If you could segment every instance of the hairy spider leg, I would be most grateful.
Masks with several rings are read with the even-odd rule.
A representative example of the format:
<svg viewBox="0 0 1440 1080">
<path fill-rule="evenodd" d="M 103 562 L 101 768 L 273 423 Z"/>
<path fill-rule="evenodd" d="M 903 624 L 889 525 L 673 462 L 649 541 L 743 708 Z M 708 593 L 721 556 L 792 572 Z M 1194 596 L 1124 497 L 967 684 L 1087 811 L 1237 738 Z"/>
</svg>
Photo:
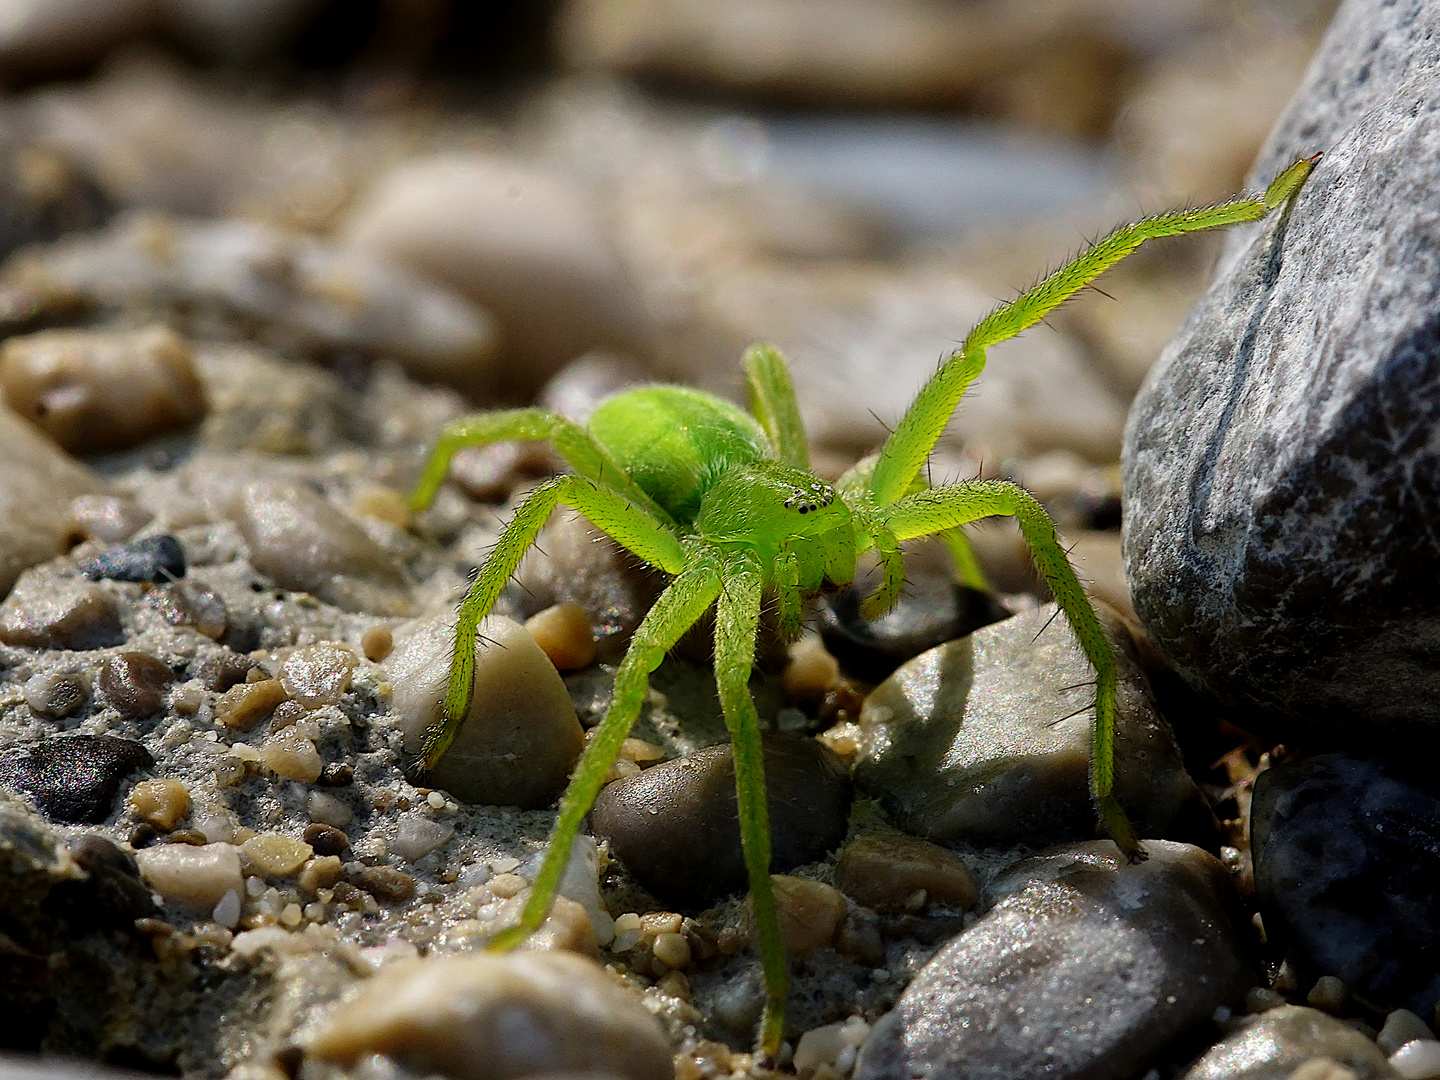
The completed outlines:
<svg viewBox="0 0 1440 1080">
<path fill-rule="evenodd" d="M 807 436 L 802 421 L 788 366 L 779 351 L 771 345 L 758 343 L 749 347 L 743 355 L 742 364 L 748 386 L 751 412 L 767 435 L 778 460 L 808 471 L 810 467 Z"/>
<path fill-rule="evenodd" d="M 715 670 L 722 711 L 731 737 L 735 769 L 738 817 L 767 996 L 760 1038 L 761 1051 L 772 1056 L 779 1051 L 782 1038 L 788 972 L 771 879 L 771 846 L 759 719 L 748 685 L 754 656 L 763 585 L 763 569 L 752 556 L 740 554 L 724 570 L 724 585 L 717 601 L 715 621 Z"/>
<path fill-rule="evenodd" d="M 1096 692 L 1090 776 L 1091 790 L 1101 819 L 1113 839 L 1129 858 L 1139 857 L 1140 843 L 1128 818 L 1114 797 L 1114 749 L 1117 669 L 1112 647 L 1056 535 L 1055 526 L 1033 495 L 1009 481 L 987 480 L 934 488 L 910 494 L 880 511 L 888 529 L 900 540 L 929 535 L 989 516 L 1013 516 L 1019 525 L 1037 567 L 1072 626 L 1085 655 L 1096 671 Z"/>
<path fill-rule="evenodd" d="M 708 561 L 683 572 L 664 590 L 638 628 L 617 671 L 611 704 L 586 746 L 562 800 L 541 865 L 518 923 L 494 937 L 489 947 L 497 952 L 514 948 L 541 925 L 554 898 L 567 863 L 571 846 L 640 712 L 647 693 L 650 673 L 659 666 L 666 654 L 722 594 L 722 580 L 717 568 Z"/>
<path fill-rule="evenodd" d="M 669 526 L 675 524 L 671 516 L 634 482 L 603 446 L 585 429 L 564 417 L 536 408 L 523 408 L 464 417 L 447 425 L 443 430 L 411 495 L 411 511 L 418 512 L 429 506 L 447 475 L 454 456 L 460 449 L 504 441 L 549 441 L 576 473 L 613 490 Z"/>
<path fill-rule="evenodd" d="M 473 694 L 474 652 L 480 621 L 489 613 L 499 594 L 556 506 L 564 504 L 577 510 L 639 558 L 674 576 L 686 568 L 686 554 L 680 540 L 661 519 L 620 493 L 585 476 L 563 475 L 542 483 L 524 499 L 506 526 L 459 607 L 454 650 L 441 722 L 429 728 L 420 761 L 425 769 L 434 768 L 466 719 Z"/>
</svg>

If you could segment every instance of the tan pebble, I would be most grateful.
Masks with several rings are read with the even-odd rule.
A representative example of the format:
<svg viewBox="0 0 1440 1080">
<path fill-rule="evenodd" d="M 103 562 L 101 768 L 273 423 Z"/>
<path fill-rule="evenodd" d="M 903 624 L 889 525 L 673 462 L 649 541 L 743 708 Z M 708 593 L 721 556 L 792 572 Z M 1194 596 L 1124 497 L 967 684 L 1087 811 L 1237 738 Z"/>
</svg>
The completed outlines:
<svg viewBox="0 0 1440 1080">
<path fill-rule="evenodd" d="M 410 524 L 410 513 L 405 495 L 393 488 L 379 485 L 367 485 L 357 489 L 353 495 L 351 505 L 356 514 L 388 523 L 399 529 L 407 529 Z"/>
<path fill-rule="evenodd" d="M 787 956 L 800 957 L 833 944 L 838 938 L 845 921 L 847 907 L 844 896 L 835 888 L 821 882 L 785 875 L 771 875 L 781 935 Z M 753 936 L 753 914 L 747 897 L 747 912 L 750 916 Z"/>
<path fill-rule="evenodd" d="M 1325 1057 L 1318 1057 L 1301 1064 L 1290 1073 L 1288 1080 L 1358 1080 L 1356 1073 L 1335 1060 Z"/>
<path fill-rule="evenodd" d="M 646 764 L 661 760 L 665 757 L 664 751 L 658 746 L 637 738 L 630 737 L 625 739 L 620 752 L 621 757 L 640 764 Z"/>
<path fill-rule="evenodd" d="M 241 730 L 248 730 L 271 713 L 279 703 L 285 700 L 286 692 L 278 680 L 267 678 L 262 671 L 259 681 L 250 681 L 231 687 L 215 703 L 215 715 L 217 720 L 229 727 Z M 250 669 L 252 674 L 261 671 L 258 667 Z"/>
<path fill-rule="evenodd" d="M 670 970 L 657 981 L 656 987 L 662 994 L 688 1002 L 691 997 L 691 988 L 689 982 L 684 973 L 678 970 Z"/>
<path fill-rule="evenodd" d="M 165 832 L 171 831 L 179 821 L 189 813 L 191 806 L 191 798 L 184 784 L 178 780 L 166 778 L 141 781 L 135 785 L 127 799 L 127 807 L 134 816 Z"/>
<path fill-rule="evenodd" d="M 291 727 L 267 740 L 260 752 L 262 762 L 266 768 L 280 776 L 309 783 L 317 780 L 323 771 L 324 763 L 313 743 Z"/>
<path fill-rule="evenodd" d="M 564 896 L 557 896 L 541 926 L 527 942 L 528 947 L 543 950 L 563 950 L 583 955 L 599 961 L 601 952 L 589 915 L 582 905 Z"/>
<path fill-rule="evenodd" d="M 187 342 L 166 327 L 152 327 L 144 330 L 103 332 L 52 330 L 9 339 L 0 351 L 0 387 L 12 408 L 40 427 L 65 448 L 78 453 L 127 448 L 161 433 L 195 424 L 206 414 L 206 401 Z"/>
<path fill-rule="evenodd" d="M 664 933 L 679 933 L 683 926 L 683 918 L 680 914 L 671 912 L 650 912 L 641 916 L 641 926 L 646 937 L 652 938 Z"/>
<path fill-rule="evenodd" d="M 245 841 L 239 846 L 250 871 L 272 878 L 289 876 L 301 868 L 314 853 L 311 845 L 286 835 L 269 833 L 258 835 Z"/>
<path fill-rule="evenodd" d="M 596 645 L 589 617 L 583 608 L 572 602 L 565 602 L 551 606 L 531 617 L 524 625 L 558 671 L 577 671 L 588 667 L 595 661 Z"/>
<path fill-rule="evenodd" d="M 292 699 L 308 709 L 338 703 L 349 689 L 359 660 L 352 651 L 342 646 L 330 643 L 321 644 L 296 650 L 283 663 L 280 673 L 280 682 Z"/>
<path fill-rule="evenodd" d="M 858 903 L 879 910 L 902 910 L 922 889 L 928 901 L 967 910 L 976 904 L 977 892 L 973 877 L 959 856 L 933 843 L 902 834 L 877 832 L 862 835 L 845 846 L 836 865 L 835 882 L 839 889 Z"/>
<path fill-rule="evenodd" d="M 487 887 L 492 894 L 503 899 L 517 895 L 530 885 L 524 877 L 511 873 L 503 873 L 493 876 L 487 883 Z"/>
<path fill-rule="evenodd" d="M 301 906 L 297 903 L 292 902 L 284 907 L 280 913 L 279 920 L 282 925 L 292 928 L 297 927 L 303 919 L 303 912 Z"/>
<path fill-rule="evenodd" d="M 306 862 L 297 879 L 299 886 L 307 895 L 315 896 L 323 890 L 327 890 L 340 881 L 344 873 L 341 857 L 331 855 L 312 858 Z"/>
<path fill-rule="evenodd" d="M 381 1053 L 416 1075 L 438 1074 L 456 1080 L 508 1080 L 538 1074 L 571 1072 L 608 1073 L 624 1080 L 673 1080 L 671 1048 L 659 1024 L 632 993 L 619 986 L 599 964 L 571 952 L 551 951 L 477 956 L 435 956 L 387 965 L 361 987 L 360 992 L 316 1027 L 305 1050 L 312 1059 L 352 1064 Z"/>
<path fill-rule="evenodd" d="M 365 657 L 372 662 L 379 662 L 385 659 L 390 653 L 393 647 L 393 633 L 388 627 L 376 625 L 368 628 L 361 637 L 361 649 Z"/>
<path fill-rule="evenodd" d="M 787 700 L 797 704 L 819 702 L 840 680 L 839 662 L 826 650 L 819 636 L 807 635 L 791 646 L 788 664 L 782 674 L 782 688 Z"/>
<path fill-rule="evenodd" d="M 280 703 L 272 713 L 269 730 L 273 733 L 294 725 L 306 717 L 309 711 L 305 706 L 294 700 L 287 700 Z"/>
<path fill-rule="evenodd" d="M 680 933 L 667 932 L 657 935 L 652 945 L 654 958 L 672 969 L 684 969 L 691 963 L 692 957 L 690 945 L 685 936 Z"/>
<path fill-rule="evenodd" d="M 240 891 L 243 887 L 240 853 L 234 846 L 222 842 L 192 847 L 187 844 L 162 844 L 136 851 L 136 860 L 146 884 L 169 900 L 194 906 L 210 912 L 230 890 Z"/>
<path fill-rule="evenodd" d="M 1332 1014 L 1341 1012 L 1348 1003 L 1348 989 L 1342 980 L 1337 977 L 1328 975 L 1319 977 L 1307 996 L 1307 1002 L 1313 1007 Z"/>
<path fill-rule="evenodd" d="M 255 683 L 267 680 L 273 677 L 268 671 L 257 664 L 257 665 L 246 671 L 244 678 L 245 683 Z"/>
<path fill-rule="evenodd" d="M 625 952 L 639 944 L 644 937 L 643 925 L 640 914 L 632 912 L 622 914 L 614 920 L 614 936 L 611 943 L 611 949 L 616 952 Z"/>
<path fill-rule="evenodd" d="M 363 867 L 351 877 L 350 883 L 379 899 L 394 902 L 403 901 L 413 896 L 415 889 L 414 879 L 408 873 L 386 866 Z"/>
</svg>

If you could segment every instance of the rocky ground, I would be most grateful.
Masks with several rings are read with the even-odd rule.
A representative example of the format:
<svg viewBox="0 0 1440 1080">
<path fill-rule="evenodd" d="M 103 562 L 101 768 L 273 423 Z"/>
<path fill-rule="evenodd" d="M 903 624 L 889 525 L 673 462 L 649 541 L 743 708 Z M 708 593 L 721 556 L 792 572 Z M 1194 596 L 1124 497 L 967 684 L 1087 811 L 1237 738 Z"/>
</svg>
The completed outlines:
<svg viewBox="0 0 1440 1080">
<path fill-rule="evenodd" d="M 1422 741 L 1427 721 L 1430 449 L 1433 322 L 1434 5 L 1347 2 L 1250 181 L 1318 149 L 1329 154 L 1289 218 L 1233 237 L 1214 291 L 1128 406 L 1207 280 L 1218 242 L 1186 240 L 1138 257 L 1039 331 L 1000 347 L 936 451 L 934 477 L 1009 476 L 1035 491 L 1060 526 L 1121 659 L 1118 792 L 1147 839 L 1148 861 L 1128 866 L 1097 832 L 1087 794 L 1090 670 L 1006 521 L 972 532 L 992 593 L 958 587 L 938 545 L 908 552 L 909 590 L 894 614 L 867 623 L 847 593 L 818 601 L 799 642 L 766 641 L 752 687 L 764 721 L 777 892 L 793 972 L 786 1045 L 777 1063 L 750 1053 L 763 999 L 734 821 L 733 770 L 701 626 L 662 665 L 542 930 L 515 955 L 483 950 L 525 903 L 568 772 L 611 697 L 616 662 L 663 583 L 571 515 L 555 515 L 485 625 L 475 704 L 457 744 L 428 775 L 413 763 L 445 685 L 454 604 L 520 498 L 562 463 L 542 445 L 463 451 L 431 507 L 413 513 L 406 496 L 444 425 L 479 408 L 533 401 L 582 422 L 606 394 L 659 377 L 737 395 L 741 349 L 764 337 L 790 357 L 818 471 L 833 478 L 876 444 L 940 357 L 1001 293 L 1134 207 L 1222 197 L 1238 187 L 1330 16 L 1326 3 L 1218 3 L 858 4 L 820 24 L 807 5 L 574 2 L 489 42 L 498 75 L 459 77 L 441 5 L 325 66 L 303 58 L 334 11 L 316 6 L 64 2 L 0 23 L 0 247 L 0 1048 L 0 1076 L 86 1071 L 56 1058 L 233 1080 L 724 1076 L 1348 1080 L 1440 1076 L 1437 797 L 1421 766 L 1375 754 L 1376 732 Z M 1218 491 L 1244 534 L 1214 558 Z M 1328 649 L 1285 683 L 1312 627 Z M 1296 281 L 1334 279 L 1338 292 L 1298 297 Z M 1248 438 L 1216 441 L 1240 415 Z"/>
</svg>

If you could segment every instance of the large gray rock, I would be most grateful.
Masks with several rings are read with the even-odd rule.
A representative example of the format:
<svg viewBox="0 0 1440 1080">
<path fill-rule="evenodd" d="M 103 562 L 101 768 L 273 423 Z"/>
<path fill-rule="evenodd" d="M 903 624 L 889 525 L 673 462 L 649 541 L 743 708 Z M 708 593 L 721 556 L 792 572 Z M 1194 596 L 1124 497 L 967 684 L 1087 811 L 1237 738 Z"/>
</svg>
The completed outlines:
<svg viewBox="0 0 1440 1080">
<path fill-rule="evenodd" d="M 1304 1064 L 1315 1062 L 1329 1063 L 1349 1072 L 1318 1072 L 1316 1076 L 1351 1076 L 1358 1080 L 1391 1080 L 1399 1076 L 1373 1041 L 1352 1027 L 1317 1010 L 1289 1005 L 1263 1012 L 1209 1050 L 1184 1075 L 1183 1080 L 1289 1080 Z"/>
<path fill-rule="evenodd" d="M 1230 919 L 1232 888 L 1220 862 L 1197 848 L 1161 841 L 1147 843 L 1149 861 L 1128 865 L 1108 840 L 1059 848 L 1021 864 L 1009 877 L 1020 887 L 933 957 L 906 989 L 893 1010 L 876 1024 L 856 1063 L 856 1080 L 1001 1080 L 1042 1076 L 1059 1080 L 1128 1080 L 1169 1044 L 1254 985 L 1243 942 Z"/>
<path fill-rule="evenodd" d="M 1298 156 L 1326 153 L 1290 211 L 1231 234 L 1217 280 L 1164 354 L 1136 401 L 1125 435 L 1126 563 L 1137 615 L 1187 680 L 1258 724 L 1270 716 L 1290 738 L 1343 740 L 1349 718 L 1415 733 L 1433 727 L 1440 718 L 1440 544 L 1431 518 L 1440 484 L 1440 223 L 1434 196 L 1440 188 L 1439 6 L 1418 1 L 1348 0 L 1338 14 L 1300 91 L 1258 160 L 1251 178 L 1260 186 Z"/>
</svg>

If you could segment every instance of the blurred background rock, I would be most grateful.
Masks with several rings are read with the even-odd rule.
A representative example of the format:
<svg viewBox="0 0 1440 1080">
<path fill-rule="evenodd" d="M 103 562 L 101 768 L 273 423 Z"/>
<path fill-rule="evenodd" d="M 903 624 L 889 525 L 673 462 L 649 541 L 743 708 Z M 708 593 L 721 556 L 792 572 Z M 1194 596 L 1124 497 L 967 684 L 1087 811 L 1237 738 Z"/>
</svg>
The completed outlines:
<svg viewBox="0 0 1440 1080">
<path fill-rule="evenodd" d="M 357 350 L 401 362 L 417 377 L 457 388 L 478 404 L 531 400 L 565 364 L 597 351 L 618 364 L 736 394 L 740 348 L 760 336 L 790 355 L 810 430 L 831 471 L 873 446 L 941 356 L 985 310 L 1106 227 L 1149 211 L 1230 195 L 1296 82 L 1333 6 L 1332 0 L 576 0 L 477 4 L 436 0 L 0 0 L 0 254 L 8 255 L 0 312 L 6 332 L 64 324 L 106 328 L 158 317 L 194 337 L 259 337 L 332 367 Z M 1205 283 L 1218 241 L 1206 236 L 1171 242 L 1140 256 L 1025 338 L 1000 347 L 939 452 L 936 472 L 1009 474 L 1075 501 L 1112 475 L 1128 400 Z"/>
</svg>

